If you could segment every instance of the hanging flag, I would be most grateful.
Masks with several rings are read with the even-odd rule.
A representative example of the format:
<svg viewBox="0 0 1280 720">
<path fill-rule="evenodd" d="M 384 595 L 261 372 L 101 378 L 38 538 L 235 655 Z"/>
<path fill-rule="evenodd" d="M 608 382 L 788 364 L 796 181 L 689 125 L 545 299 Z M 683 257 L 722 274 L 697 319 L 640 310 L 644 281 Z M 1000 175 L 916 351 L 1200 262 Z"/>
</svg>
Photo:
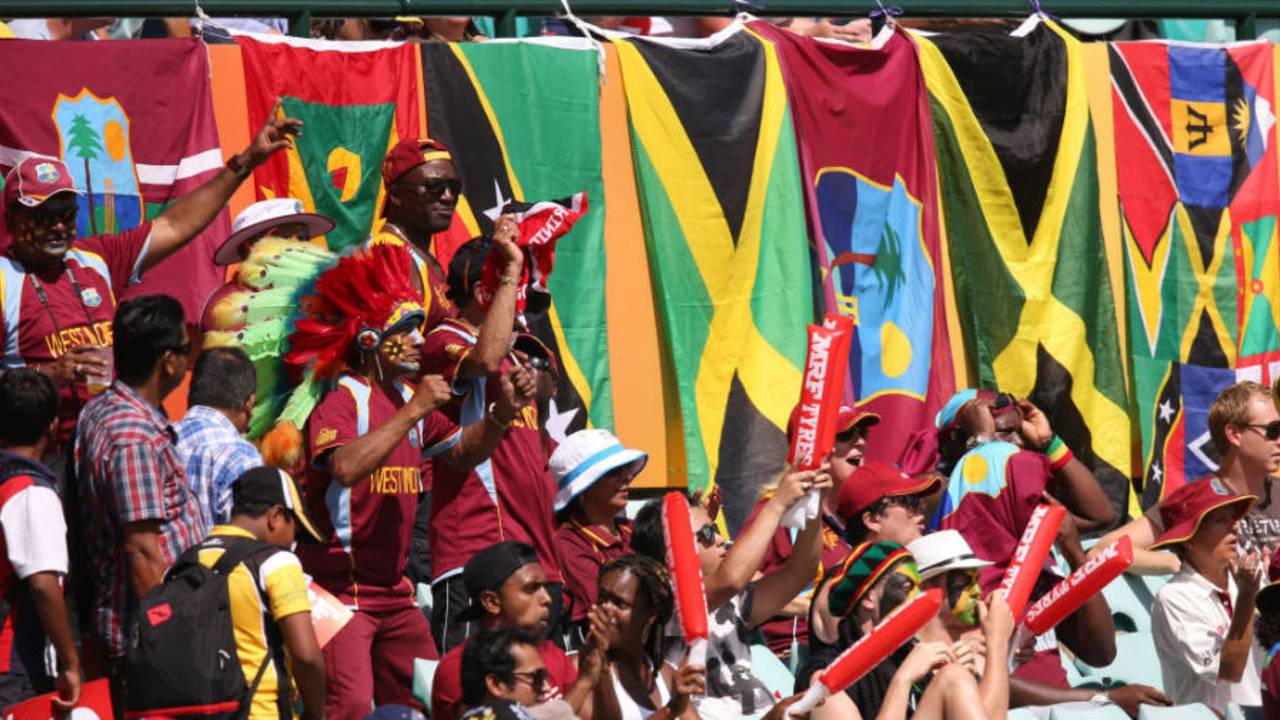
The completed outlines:
<svg viewBox="0 0 1280 720">
<path fill-rule="evenodd" d="M 783 77 L 774 47 L 736 23 L 712 37 L 692 42 L 644 38 L 616 39 L 631 121 L 635 170 L 660 317 L 679 400 L 690 491 L 721 485 L 731 528 L 743 521 L 758 493 L 756 485 L 781 469 L 788 450 L 783 429 L 799 391 L 806 346 L 805 325 L 813 319 L 812 286 L 795 141 Z"/>
<path fill-rule="evenodd" d="M 210 70 L 205 47 L 197 39 L 83 43 L 10 40 L 0 44 L 0 67 L 5 68 L 5 102 L 0 103 L 0 175 L 29 155 L 36 154 L 63 159 L 80 190 L 77 235 L 116 234 L 157 216 L 166 206 L 204 183 L 222 168 L 223 162 L 211 103 Z M 188 318 L 197 318 L 205 297 L 222 282 L 222 271 L 211 263 L 214 251 L 231 230 L 225 210 L 192 243 L 147 272 L 141 285 L 132 286 L 120 300 L 143 294 L 166 293 L 182 301 Z"/>
<path fill-rule="evenodd" d="M 915 44 L 903 33 L 887 29 L 870 48 L 816 41 L 756 20 L 747 27 L 776 45 L 789 92 L 802 171 L 821 307 L 854 318 L 856 331 L 849 358 L 847 398 L 882 417 L 867 450 L 868 459 L 896 461 L 912 431 L 932 426 L 935 414 L 956 389 L 945 315 L 932 122 Z"/>
<path fill-rule="evenodd" d="M 1082 45 L 1052 21 L 1035 16 L 1010 36 L 969 33 L 916 36 L 933 110 L 943 212 L 957 305 L 967 352 L 981 385 L 1028 397 L 1047 414 L 1055 430 L 1096 475 L 1119 513 L 1139 511 L 1130 489 L 1133 449 L 1123 360 L 1100 220 L 1095 141 L 1089 113 Z"/>
<path fill-rule="evenodd" d="M 279 97 L 284 115 L 304 121 L 304 127 L 293 148 L 276 154 L 254 172 L 258 199 L 292 197 L 302 201 L 305 212 L 323 214 L 337 224 L 324 238 L 331 250 L 341 251 L 365 241 L 382 205 L 381 163 L 388 149 L 401 139 L 420 136 L 422 130 L 417 45 L 402 43 L 355 43 L 297 39 L 282 35 L 235 35 L 242 52 L 250 127 L 259 127 Z"/>
<path fill-rule="evenodd" d="M 543 423 L 554 441 L 585 427 L 613 428 L 605 307 L 604 228 L 605 206 L 600 135 L 597 52 L 586 39 L 475 43 L 421 44 L 428 133 L 450 148 L 464 188 L 452 229 L 435 242 L 435 254 L 445 267 L 457 246 L 473 237 L 491 232 L 494 221 L 510 201 L 537 202 L 587 192 L 587 211 L 555 245 L 555 268 L 547 280 L 552 300 L 548 311 L 525 313 L 532 332 L 557 355 L 561 381 Z"/>
<path fill-rule="evenodd" d="M 1217 47 L 1145 42 L 1109 45 L 1119 193 L 1122 211 L 1134 387 L 1143 445 L 1143 506 L 1153 505 L 1186 482 L 1216 470 L 1218 458 L 1209 437 L 1205 415 L 1217 392 L 1243 378 L 1269 383 L 1280 371 L 1280 253 L 1275 220 L 1280 211 L 1280 179 L 1277 175 L 1274 63 L 1272 45 L 1262 42 Z"/>
</svg>

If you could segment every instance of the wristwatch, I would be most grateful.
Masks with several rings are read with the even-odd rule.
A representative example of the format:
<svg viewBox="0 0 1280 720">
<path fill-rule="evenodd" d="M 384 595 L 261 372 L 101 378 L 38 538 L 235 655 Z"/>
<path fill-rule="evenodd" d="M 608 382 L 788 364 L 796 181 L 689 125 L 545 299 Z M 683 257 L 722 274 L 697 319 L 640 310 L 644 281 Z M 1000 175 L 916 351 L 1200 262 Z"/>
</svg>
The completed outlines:
<svg viewBox="0 0 1280 720">
<path fill-rule="evenodd" d="M 245 162 L 241 159 L 240 155 L 233 155 L 227 161 L 225 166 L 229 170 L 240 180 L 247 178 L 252 171 Z"/>
</svg>

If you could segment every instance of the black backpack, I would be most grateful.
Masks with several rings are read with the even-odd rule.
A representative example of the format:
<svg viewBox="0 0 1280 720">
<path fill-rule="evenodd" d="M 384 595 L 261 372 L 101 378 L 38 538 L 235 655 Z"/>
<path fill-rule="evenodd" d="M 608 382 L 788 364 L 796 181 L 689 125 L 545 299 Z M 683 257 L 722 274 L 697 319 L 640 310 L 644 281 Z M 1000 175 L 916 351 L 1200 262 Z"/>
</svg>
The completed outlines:
<svg viewBox="0 0 1280 720">
<path fill-rule="evenodd" d="M 256 553 L 276 546 L 245 538 L 219 538 L 227 549 L 211 569 L 199 563 L 199 551 L 210 547 L 207 543 L 187 549 L 166 574 L 165 581 L 142 599 L 126 660 L 126 717 L 138 718 L 151 716 L 207 718 L 213 720 L 247 718 L 252 699 L 278 646 L 268 637 L 268 652 L 251 685 L 247 684 L 237 655 L 227 578 L 236 567 Z"/>
</svg>

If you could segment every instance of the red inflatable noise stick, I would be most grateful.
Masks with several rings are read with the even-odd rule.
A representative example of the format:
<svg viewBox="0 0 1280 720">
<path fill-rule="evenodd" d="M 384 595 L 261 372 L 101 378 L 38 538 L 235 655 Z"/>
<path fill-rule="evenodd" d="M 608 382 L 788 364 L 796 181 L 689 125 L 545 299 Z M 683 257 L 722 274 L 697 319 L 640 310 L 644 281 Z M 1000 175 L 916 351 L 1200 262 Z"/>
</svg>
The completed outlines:
<svg viewBox="0 0 1280 720">
<path fill-rule="evenodd" d="M 1024 623 L 1027 629 L 1037 636 L 1047 632 L 1097 594 L 1108 584 L 1129 568 L 1133 562 L 1133 552 L 1130 537 L 1124 536 L 1081 566 L 1028 609 Z"/>
<path fill-rule="evenodd" d="M 844 690 L 873 669 L 914 635 L 932 618 L 936 616 L 942 605 L 942 591 L 935 588 L 916 596 L 889 614 L 866 635 L 848 648 L 822 671 L 818 682 L 811 685 L 802 698 L 788 708 L 788 715 L 800 716 L 809 712 L 826 698 Z"/>
<path fill-rule="evenodd" d="M 1033 510 L 1019 543 L 1015 549 L 1003 578 L 996 591 L 1003 594 L 1015 621 L 1020 621 L 1032 591 L 1051 549 L 1066 512 L 1063 506 L 1042 503 Z"/>
<path fill-rule="evenodd" d="M 667 561 L 673 584 L 676 616 L 683 631 L 686 644 L 689 649 L 689 663 L 693 665 L 705 665 L 708 630 L 708 615 L 699 554 L 696 544 L 690 506 L 686 498 L 676 491 L 664 496 L 662 509 Z"/>
</svg>

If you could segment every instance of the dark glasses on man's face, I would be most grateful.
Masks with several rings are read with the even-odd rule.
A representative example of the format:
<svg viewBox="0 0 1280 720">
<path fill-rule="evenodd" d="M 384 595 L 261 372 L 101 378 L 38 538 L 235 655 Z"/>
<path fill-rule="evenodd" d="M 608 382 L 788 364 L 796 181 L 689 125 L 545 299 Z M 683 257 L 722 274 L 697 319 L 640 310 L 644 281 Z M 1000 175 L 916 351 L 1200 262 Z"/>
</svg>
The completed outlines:
<svg viewBox="0 0 1280 720">
<path fill-rule="evenodd" d="M 536 693 L 542 693 L 546 687 L 549 680 L 549 673 L 544 667 L 537 670 L 529 672 L 512 672 L 518 681 L 527 682 Z"/>
<path fill-rule="evenodd" d="M 716 538 L 719 534 L 718 528 L 713 523 L 708 523 L 697 530 L 695 534 L 697 541 L 708 548 L 714 546 Z"/>
<path fill-rule="evenodd" d="M 37 223 L 44 226 L 52 226 L 60 223 L 67 226 L 73 225 L 76 219 L 78 207 L 74 204 L 50 207 L 46 206 L 39 206 L 31 210 L 31 214 Z"/>
<path fill-rule="evenodd" d="M 1260 430 L 1267 440 L 1272 441 L 1280 439 L 1280 420 L 1276 420 L 1266 424 L 1247 424 L 1246 427 L 1258 430 Z"/>
</svg>

